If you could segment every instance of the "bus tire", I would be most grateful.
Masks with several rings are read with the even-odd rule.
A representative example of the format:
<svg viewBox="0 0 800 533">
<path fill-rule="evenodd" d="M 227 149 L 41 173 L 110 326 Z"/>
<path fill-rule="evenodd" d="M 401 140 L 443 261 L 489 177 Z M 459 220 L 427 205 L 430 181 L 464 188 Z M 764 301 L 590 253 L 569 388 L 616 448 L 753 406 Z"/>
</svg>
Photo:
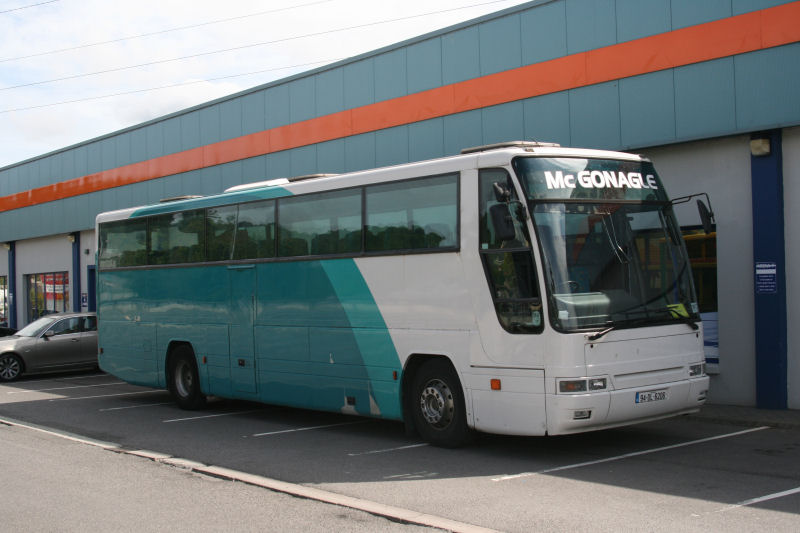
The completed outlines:
<svg viewBox="0 0 800 533">
<path fill-rule="evenodd" d="M 170 370 L 169 389 L 175 401 L 182 409 L 195 410 L 203 408 L 206 403 L 206 397 L 202 394 L 196 361 L 192 349 L 186 345 L 181 345 L 174 349 L 170 362 Z"/>
<path fill-rule="evenodd" d="M 5 382 L 9 382 L 14 381 L 22 375 L 24 367 L 22 362 L 19 357 L 14 354 L 5 354 L 0 357 L 0 381 Z"/>
<path fill-rule="evenodd" d="M 467 425 L 464 395 L 457 374 L 447 359 L 431 359 L 421 365 L 413 378 L 411 392 L 411 412 L 415 426 L 423 440 L 436 446 L 451 448 L 461 446 L 469 440 L 471 433 Z"/>
</svg>

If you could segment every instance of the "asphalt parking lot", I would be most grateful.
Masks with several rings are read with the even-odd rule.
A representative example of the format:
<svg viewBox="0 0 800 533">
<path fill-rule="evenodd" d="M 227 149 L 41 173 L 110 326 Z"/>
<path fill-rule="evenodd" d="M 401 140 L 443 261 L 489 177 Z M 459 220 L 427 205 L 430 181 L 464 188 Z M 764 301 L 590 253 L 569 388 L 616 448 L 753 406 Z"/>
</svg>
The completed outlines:
<svg viewBox="0 0 800 533">
<path fill-rule="evenodd" d="M 438 449 L 406 435 L 399 423 L 234 401 L 212 401 L 206 410 L 190 412 L 175 407 L 166 391 L 130 386 L 109 375 L 94 373 L 32 377 L 0 386 L 0 419 L 17 424 L 28 424 L 107 443 L 133 453 L 186 460 L 200 468 L 213 468 L 283 484 L 277 490 L 305 490 L 357 502 L 381 506 L 501 531 L 621 530 L 684 531 L 796 531 L 800 512 L 800 425 L 741 420 L 734 416 L 684 417 L 575 436 L 524 438 L 481 434 L 470 446 L 455 450 Z"/>
</svg>

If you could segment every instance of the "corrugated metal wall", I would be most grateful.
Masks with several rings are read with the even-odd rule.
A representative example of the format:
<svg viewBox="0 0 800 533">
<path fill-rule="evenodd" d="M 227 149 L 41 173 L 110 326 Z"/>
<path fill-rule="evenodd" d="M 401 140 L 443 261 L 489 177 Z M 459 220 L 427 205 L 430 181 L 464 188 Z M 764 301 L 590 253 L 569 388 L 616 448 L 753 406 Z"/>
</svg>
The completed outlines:
<svg viewBox="0 0 800 533">
<path fill-rule="evenodd" d="M 0 213 L 0 242 L 91 228 L 98 212 L 154 202 L 161 198 L 183 194 L 211 194 L 235 184 L 267 178 L 319 172 L 343 172 L 457 153 L 463 147 L 520 138 L 547 140 L 575 146 L 634 149 L 800 123 L 800 101 L 795 90 L 800 83 L 800 42 L 526 99 L 320 143 L 66 199 Z M 181 113 L 0 170 L 0 197 L 225 140 L 523 66 L 790 2 L 775 0 L 561 0 L 549 2 L 534 2 L 346 62 Z"/>
</svg>

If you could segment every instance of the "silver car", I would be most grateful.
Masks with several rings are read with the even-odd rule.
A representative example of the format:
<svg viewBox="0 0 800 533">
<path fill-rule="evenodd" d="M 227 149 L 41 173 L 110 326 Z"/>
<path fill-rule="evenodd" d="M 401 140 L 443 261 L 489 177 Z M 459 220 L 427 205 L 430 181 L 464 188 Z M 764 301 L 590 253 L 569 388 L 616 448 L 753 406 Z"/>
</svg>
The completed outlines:
<svg viewBox="0 0 800 533">
<path fill-rule="evenodd" d="M 23 374 L 61 371 L 97 367 L 97 321 L 95 313 L 62 313 L 47 315 L 31 323 L 11 336 L 0 338 L 0 381 L 7 382 L 15 380 Z"/>
</svg>

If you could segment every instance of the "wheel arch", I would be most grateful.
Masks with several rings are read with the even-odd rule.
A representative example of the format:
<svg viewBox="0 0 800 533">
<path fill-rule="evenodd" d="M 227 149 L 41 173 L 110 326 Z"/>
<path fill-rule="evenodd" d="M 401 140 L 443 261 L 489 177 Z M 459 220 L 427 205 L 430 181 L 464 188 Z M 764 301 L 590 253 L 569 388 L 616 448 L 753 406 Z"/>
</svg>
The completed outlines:
<svg viewBox="0 0 800 533">
<path fill-rule="evenodd" d="M 428 353 L 413 353 L 407 358 L 404 366 L 401 383 L 401 403 L 403 420 L 408 434 L 416 433 L 410 405 L 411 397 L 410 391 L 414 377 L 423 364 L 428 361 L 437 359 L 446 361 L 452 368 L 458 378 L 461 389 L 464 396 L 465 403 L 468 402 L 467 396 L 468 392 L 462 379 L 461 375 L 450 356 L 442 354 Z M 467 419 L 468 425 L 472 426 L 471 421 L 471 409 L 467 409 Z"/>
<path fill-rule="evenodd" d="M 197 364 L 196 357 L 196 351 L 192 343 L 187 340 L 179 339 L 174 339 L 169 341 L 166 350 L 164 362 L 164 370 L 165 384 L 168 388 L 172 378 L 172 360 L 175 353 L 180 346 L 187 346 L 195 357 L 195 364 Z M 202 379 L 201 381 L 201 389 L 202 387 Z M 198 366 L 198 372 L 199 370 L 199 364 Z"/>
<path fill-rule="evenodd" d="M 26 363 L 24 359 L 18 352 L 12 351 L 7 351 L 0 354 L 0 358 L 8 355 L 13 356 L 20 362 L 21 368 L 20 375 L 27 371 L 27 367 Z"/>
</svg>

